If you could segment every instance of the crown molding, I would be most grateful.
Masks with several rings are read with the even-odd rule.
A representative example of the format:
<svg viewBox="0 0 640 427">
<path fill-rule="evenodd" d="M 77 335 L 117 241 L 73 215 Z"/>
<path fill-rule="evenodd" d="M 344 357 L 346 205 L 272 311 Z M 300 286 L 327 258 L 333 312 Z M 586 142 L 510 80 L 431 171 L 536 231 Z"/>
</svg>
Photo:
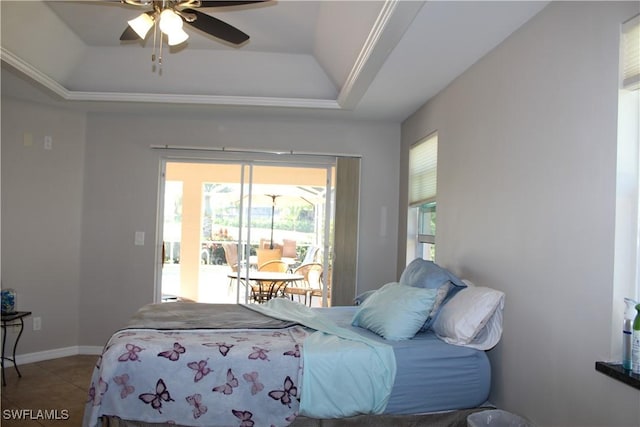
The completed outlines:
<svg viewBox="0 0 640 427">
<path fill-rule="evenodd" d="M 69 91 L 63 86 L 58 83 L 58 82 L 42 72 L 34 66 L 7 49 L 3 47 L 0 47 L 0 59 L 14 68 L 64 99 L 68 96 Z"/>
<path fill-rule="evenodd" d="M 374 79 L 389 54 L 396 45 L 422 6 L 422 2 L 410 2 L 399 0 L 386 0 L 347 77 L 338 94 L 337 99 L 262 97 L 222 95 L 182 94 L 127 92 L 99 92 L 70 90 L 55 79 L 44 73 L 35 66 L 4 47 L 0 47 L 0 56 L 3 61 L 66 101 L 79 101 L 143 103 L 225 106 L 272 107 L 304 109 L 339 110 L 351 110 L 355 108 Z"/>
<path fill-rule="evenodd" d="M 25 75 L 51 91 L 66 101 L 130 102 L 176 104 L 266 107 L 295 108 L 338 110 L 342 108 L 337 100 L 327 99 L 299 98 L 258 97 L 238 96 L 203 95 L 170 94 L 158 93 L 133 93 L 72 91 L 68 89 L 49 76 L 39 70 L 39 69 L 4 47 L 0 47 L 0 59 Z"/>
<path fill-rule="evenodd" d="M 233 106 L 270 107 L 295 108 L 341 109 L 340 105 L 335 100 L 292 98 L 260 97 L 205 95 L 197 95 L 150 93 L 127 93 L 105 92 L 90 92 L 70 91 L 66 100 L 74 101 L 131 102 L 206 105 Z"/>
<path fill-rule="evenodd" d="M 349 109 L 355 108 L 382 66 L 387 57 L 400 40 L 422 6 L 424 2 L 395 0 L 386 0 L 338 96 L 337 101 L 342 108 Z"/>
</svg>

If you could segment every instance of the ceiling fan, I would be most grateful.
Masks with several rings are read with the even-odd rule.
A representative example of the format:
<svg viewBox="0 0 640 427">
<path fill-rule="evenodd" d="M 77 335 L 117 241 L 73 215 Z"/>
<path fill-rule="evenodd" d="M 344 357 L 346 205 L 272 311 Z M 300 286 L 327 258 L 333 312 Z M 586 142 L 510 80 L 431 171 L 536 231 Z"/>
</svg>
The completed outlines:
<svg viewBox="0 0 640 427">
<path fill-rule="evenodd" d="M 143 7 L 150 7 L 151 10 L 144 12 L 135 19 L 128 21 L 129 25 L 121 35 L 120 40 L 127 41 L 145 39 L 152 28 L 159 28 L 160 32 L 166 35 L 170 46 L 178 45 L 188 40 L 188 35 L 182 28 L 184 22 L 208 34 L 232 44 L 238 45 L 243 43 L 249 39 L 249 35 L 227 23 L 197 10 L 194 8 L 207 8 L 236 6 L 263 2 L 268 0 L 211 1 L 195 0 L 120 0 L 121 3 Z M 157 29 L 154 33 L 154 46 L 155 40 Z"/>
</svg>

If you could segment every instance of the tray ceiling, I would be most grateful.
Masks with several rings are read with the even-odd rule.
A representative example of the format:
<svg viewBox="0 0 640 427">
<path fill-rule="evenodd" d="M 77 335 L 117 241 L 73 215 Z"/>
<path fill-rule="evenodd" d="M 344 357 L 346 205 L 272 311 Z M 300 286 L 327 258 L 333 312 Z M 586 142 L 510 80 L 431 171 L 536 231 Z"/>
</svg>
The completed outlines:
<svg viewBox="0 0 640 427">
<path fill-rule="evenodd" d="M 254 5 L 198 9 L 238 28 L 251 36 L 249 41 L 237 48 L 190 27 L 185 28 L 190 37 L 186 45 L 170 49 L 164 45 L 162 67 L 150 61 L 153 48 L 152 36 L 145 42 L 120 42 L 119 37 L 129 21 L 145 10 L 112 1 L 0 1 L 2 40 L 2 91 L 15 94 L 20 74 L 66 102 L 81 102 L 87 109 L 106 104 L 116 108 L 125 104 L 147 104 L 294 109 L 338 112 L 361 118 L 403 120 L 544 7 L 546 2 L 509 1 L 487 2 L 349 1 L 273 0 Z"/>
</svg>

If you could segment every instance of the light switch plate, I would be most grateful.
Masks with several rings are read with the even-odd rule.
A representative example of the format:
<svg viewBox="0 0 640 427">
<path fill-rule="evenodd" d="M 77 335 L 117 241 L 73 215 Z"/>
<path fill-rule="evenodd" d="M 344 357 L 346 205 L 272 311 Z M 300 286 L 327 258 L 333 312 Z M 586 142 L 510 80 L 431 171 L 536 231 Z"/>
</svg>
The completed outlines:
<svg viewBox="0 0 640 427">
<path fill-rule="evenodd" d="M 25 132 L 23 135 L 23 146 L 28 147 L 32 146 L 33 144 L 33 136 L 31 133 Z"/>
<path fill-rule="evenodd" d="M 136 231 L 135 234 L 134 240 L 134 244 L 137 246 L 142 246 L 144 245 L 145 237 L 145 232 L 141 231 Z"/>
</svg>

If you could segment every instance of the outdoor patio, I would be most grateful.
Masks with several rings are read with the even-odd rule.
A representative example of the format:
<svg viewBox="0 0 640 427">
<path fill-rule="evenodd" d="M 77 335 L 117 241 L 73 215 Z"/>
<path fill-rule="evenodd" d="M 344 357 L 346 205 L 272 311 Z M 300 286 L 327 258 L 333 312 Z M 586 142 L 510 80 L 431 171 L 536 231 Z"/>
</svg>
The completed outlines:
<svg viewBox="0 0 640 427">
<path fill-rule="evenodd" d="M 237 291 L 235 282 L 230 286 L 230 282 L 227 274 L 231 271 L 229 266 L 225 265 L 206 265 L 202 264 L 199 270 L 198 302 L 205 303 L 237 303 Z M 162 287 L 164 295 L 180 295 L 179 283 L 180 283 L 180 264 L 164 264 L 163 269 Z M 313 298 L 313 306 L 321 307 L 321 298 Z M 244 288 L 241 286 L 239 291 L 244 292 Z M 240 303 L 244 302 L 242 293 Z"/>
</svg>

